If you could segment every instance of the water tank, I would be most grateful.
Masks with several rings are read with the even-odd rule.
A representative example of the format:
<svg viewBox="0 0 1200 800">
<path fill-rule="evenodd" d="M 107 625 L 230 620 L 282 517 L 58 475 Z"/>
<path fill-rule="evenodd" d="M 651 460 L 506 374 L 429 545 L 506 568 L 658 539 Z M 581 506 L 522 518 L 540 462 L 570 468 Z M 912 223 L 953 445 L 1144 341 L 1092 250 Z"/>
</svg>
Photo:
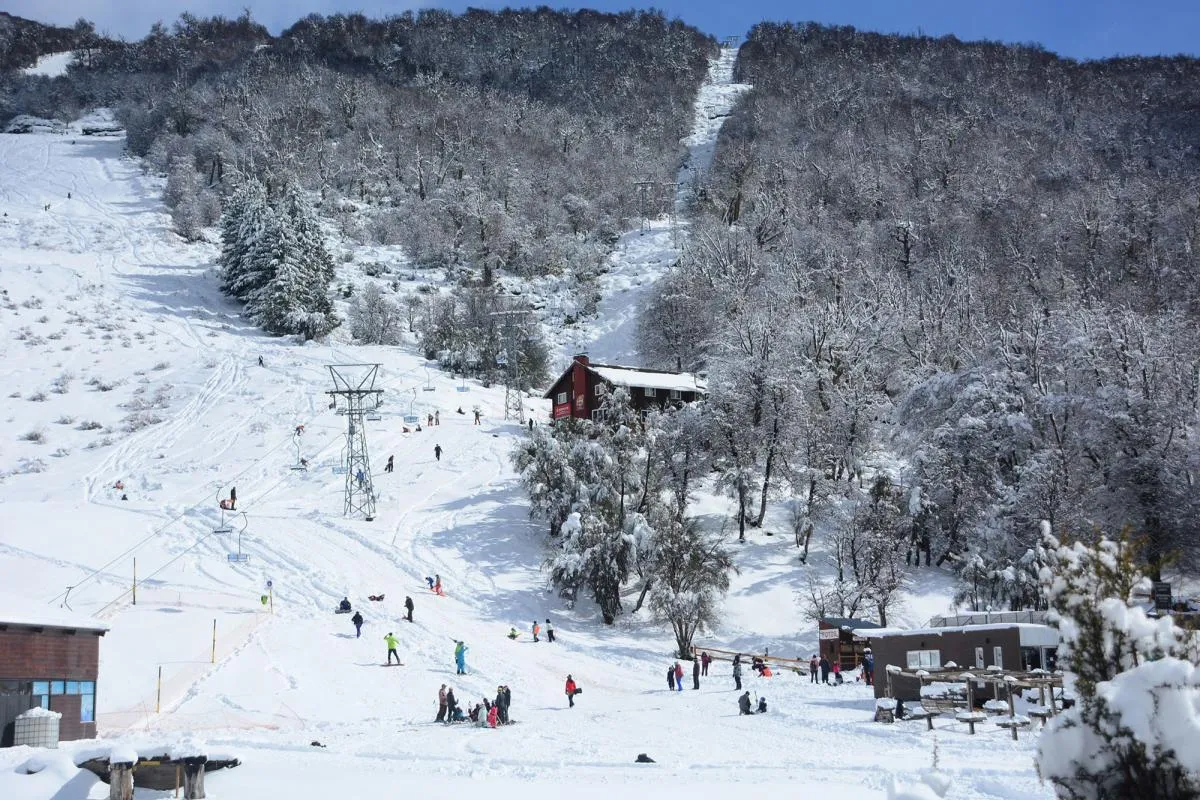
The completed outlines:
<svg viewBox="0 0 1200 800">
<path fill-rule="evenodd" d="M 36 707 L 23 712 L 15 720 L 13 745 L 18 746 L 24 745 L 34 747 L 57 748 L 59 741 L 59 725 L 62 714 L 60 713 Z"/>
</svg>

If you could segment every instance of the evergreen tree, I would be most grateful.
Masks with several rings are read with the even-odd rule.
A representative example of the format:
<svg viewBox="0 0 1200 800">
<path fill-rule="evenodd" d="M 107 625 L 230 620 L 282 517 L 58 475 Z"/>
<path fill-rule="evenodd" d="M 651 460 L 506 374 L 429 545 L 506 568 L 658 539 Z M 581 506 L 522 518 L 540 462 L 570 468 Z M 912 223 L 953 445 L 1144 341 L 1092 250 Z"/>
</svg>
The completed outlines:
<svg viewBox="0 0 1200 800">
<path fill-rule="evenodd" d="M 268 209 L 265 189 L 257 180 L 247 179 L 229 198 L 221 218 L 222 251 L 218 260 L 222 274 L 221 291 L 246 303 L 258 291 L 267 285 L 274 273 L 264 271 L 265 264 L 257 264 L 254 255 L 267 223 L 266 217 Z"/>
</svg>

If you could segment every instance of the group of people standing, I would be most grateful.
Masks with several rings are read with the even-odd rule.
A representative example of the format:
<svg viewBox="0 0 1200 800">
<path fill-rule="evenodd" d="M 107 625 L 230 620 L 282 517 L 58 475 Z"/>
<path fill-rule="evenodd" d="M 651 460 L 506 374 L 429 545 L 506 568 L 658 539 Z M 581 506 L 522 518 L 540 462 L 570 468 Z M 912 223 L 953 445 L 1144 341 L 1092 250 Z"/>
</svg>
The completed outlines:
<svg viewBox="0 0 1200 800">
<path fill-rule="evenodd" d="M 465 714 L 459 705 L 452 689 L 443 684 L 439 690 L 438 711 L 434 721 L 446 724 L 468 721 L 494 728 L 498 725 L 510 724 L 509 710 L 511 705 L 511 690 L 505 685 L 498 686 L 495 700 L 484 697 Z"/>
</svg>

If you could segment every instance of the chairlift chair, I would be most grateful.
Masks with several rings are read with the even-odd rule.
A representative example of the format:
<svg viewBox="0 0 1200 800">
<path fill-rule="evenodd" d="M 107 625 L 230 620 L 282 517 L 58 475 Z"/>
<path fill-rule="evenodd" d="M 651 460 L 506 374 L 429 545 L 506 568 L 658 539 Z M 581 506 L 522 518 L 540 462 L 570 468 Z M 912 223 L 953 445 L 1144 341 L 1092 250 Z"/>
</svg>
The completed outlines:
<svg viewBox="0 0 1200 800">
<path fill-rule="evenodd" d="M 415 425 L 419 424 L 420 420 L 419 416 L 415 413 L 414 409 L 417 392 L 416 388 L 412 389 L 413 396 L 410 402 L 410 407 L 408 413 L 403 416 L 403 422 L 407 425 Z"/>
<path fill-rule="evenodd" d="M 227 561 L 230 563 L 245 563 L 249 561 L 250 556 L 242 552 L 241 541 L 244 533 L 248 525 L 248 519 L 244 511 L 242 513 L 243 521 L 242 526 L 238 533 L 238 545 L 237 552 L 231 552 L 227 553 Z"/>
<path fill-rule="evenodd" d="M 293 471 L 307 471 L 307 465 L 301 455 L 300 442 L 300 434 L 296 432 L 293 436 L 293 442 L 296 454 L 296 462 L 289 468 Z"/>
<path fill-rule="evenodd" d="M 232 529 L 226 519 L 226 510 L 221 507 L 222 498 L 221 497 L 223 487 L 217 491 L 216 495 L 218 507 L 220 511 L 220 524 L 211 531 L 215 534 L 227 534 L 232 533 Z"/>
<path fill-rule="evenodd" d="M 469 387 L 466 384 L 466 376 L 464 371 L 462 378 L 462 384 L 456 387 L 456 391 L 461 393 L 465 393 L 470 391 Z"/>
<path fill-rule="evenodd" d="M 426 385 L 422 389 L 422 391 L 429 392 L 435 391 L 435 388 L 432 384 L 431 380 L 431 376 L 428 365 L 426 364 L 425 369 L 427 376 L 427 381 Z"/>
</svg>

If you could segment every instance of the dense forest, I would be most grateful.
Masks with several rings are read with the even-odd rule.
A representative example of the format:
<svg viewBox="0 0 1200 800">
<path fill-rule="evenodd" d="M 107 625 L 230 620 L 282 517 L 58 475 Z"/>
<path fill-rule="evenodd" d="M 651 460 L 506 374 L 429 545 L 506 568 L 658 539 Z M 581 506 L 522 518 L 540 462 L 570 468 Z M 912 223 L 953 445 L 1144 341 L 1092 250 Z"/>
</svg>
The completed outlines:
<svg viewBox="0 0 1200 800">
<path fill-rule="evenodd" d="M 1029 46 L 867 33 L 848 28 L 766 23 L 752 29 L 738 54 L 737 79 L 753 85 L 722 130 L 713 166 L 696 188 L 684 254 L 642 309 L 641 350 L 645 365 L 705 372 L 710 398 L 686 421 L 659 419 L 619 446 L 639 479 L 608 498 L 641 485 L 637 515 L 586 508 L 587 487 L 565 487 L 549 514 L 555 538 L 573 512 L 568 539 L 593 553 L 660 532 L 706 545 L 688 515 L 687 493 L 703 473 L 736 502 L 736 534 L 786 527 L 805 562 L 814 528 L 827 529 L 837 581 L 812 585 L 806 601 L 815 613 L 886 615 L 906 575 L 937 563 L 960 573 L 962 602 L 974 607 L 1044 607 L 1039 519 L 1065 538 L 1128 530 L 1140 537 L 1149 575 L 1197 564 L 1200 373 L 1200 279 L 1194 253 L 1200 242 L 1200 62 L 1189 58 L 1127 58 L 1081 63 Z M 416 269 L 438 269 L 456 290 L 402 299 L 376 287 L 355 298 L 348 322 L 358 340 L 391 343 L 413 330 L 427 355 L 495 379 L 501 357 L 522 359 L 527 376 L 545 375 L 546 353 L 534 327 L 523 322 L 521 352 L 509 355 L 495 312 L 522 308 L 506 290 L 526 279 L 561 278 L 589 299 L 617 235 L 637 223 L 636 180 L 672 181 L 715 39 L 658 13 L 538 10 L 304 18 L 275 37 L 251 19 L 183 17 L 135 42 L 104 40 L 85 22 L 59 30 L 0 18 L 0 118 L 21 113 L 66 118 L 97 104 L 113 108 L 127 129 L 129 149 L 168 178 L 166 197 L 180 235 L 195 239 L 222 221 L 224 284 L 272 332 L 320 335 L 338 322 L 324 296 L 293 276 L 330 276 L 329 253 L 300 246 L 272 262 L 262 257 L 281 220 L 319 218 L 348 242 L 398 244 Z M 79 54 L 66 76 L 50 79 L 14 71 L 69 41 Z M 618 547 L 623 575 L 604 574 L 607 616 L 615 615 L 630 574 L 655 572 Z M 567 464 L 582 453 L 565 432 L 520 463 Z M 664 475 L 646 489 L 654 458 L 684 458 L 692 466 L 681 493 Z M 586 582 L 576 562 L 561 587 L 575 594 Z M 287 292 L 280 289 L 272 263 L 289 264 Z M 587 453 L 609 440 L 590 430 Z M 302 307 L 279 303 L 304 294 Z"/>
<path fill-rule="evenodd" d="M 768 497 L 791 498 L 800 527 L 823 520 L 837 529 L 834 557 L 849 586 L 813 590 L 814 604 L 841 612 L 863 607 L 852 587 L 864 575 L 859 551 L 881 536 L 899 556 L 899 568 L 934 562 L 960 570 L 963 600 L 975 608 L 1042 607 L 1038 519 L 1070 538 L 1128 529 L 1140 539 L 1152 576 L 1168 564 L 1196 567 L 1200 493 L 1196 490 L 1200 283 L 1196 259 L 1200 233 L 1200 62 L 1189 58 L 1138 58 L 1076 63 L 1034 47 L 864 33 L 849 28 L 761 24 L 741 47 L 737 73 L 754 88 L 724 127 L 690 249 L 643 312 L 643 352 L 647 362 L 709 371 L 709 441 L 750 526 L 761 525 Z"/>
</svg>

